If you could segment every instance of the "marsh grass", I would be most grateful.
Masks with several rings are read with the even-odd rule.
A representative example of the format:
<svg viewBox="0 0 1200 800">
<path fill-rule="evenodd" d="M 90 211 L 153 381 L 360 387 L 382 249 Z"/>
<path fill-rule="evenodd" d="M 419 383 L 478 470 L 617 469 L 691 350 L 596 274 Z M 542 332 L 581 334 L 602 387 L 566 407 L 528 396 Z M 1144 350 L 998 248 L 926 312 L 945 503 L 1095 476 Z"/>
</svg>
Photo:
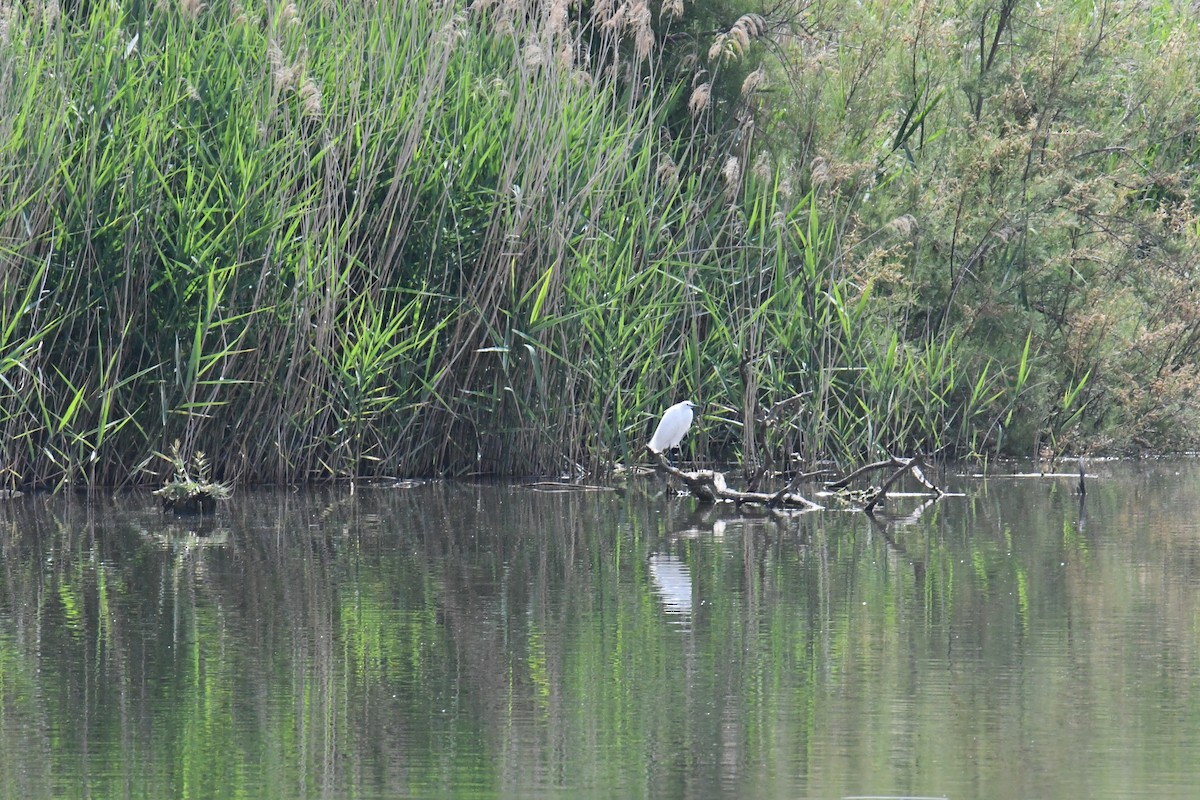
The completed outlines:
<svg viewBox="0 0 1200 800">
<path fill-rule="evenodd" d="M 957 447 L 991 427 L 1007 386 L 1000 369 L 965 374 L 952 340 L 899 341 L 889 315 L 874 304 L 865 251 L 845 237 L 837 204 L 812 191 L 793 198 L 787 168 L 748 169 L 750 153 L 685 86 L 654 81 L 657 40 L 640 3 L 622 20 L 529 13 L 515 3 L 458 5 L 411 0 L 399 4 L 93 3 L 57 19 L 7 3 L 0 115 L 0 396 L 0 430 L 5 470 L 30 484 L 149 480 L 147 455 L 178 438 L 181 452 L 207 452 L 213 474 L 230 481 L 306 481 L 365 475 L 594 472 L 636 457 L 660 409 L 686 396 L 706 403 L 689 455 L 781 465 L 792 451 L 810 459 Z M 713 58 L 744 57 L 762 22 L 747 16 L 730 28 Z M 931 98 L 900 127 L 908 135 L 936 102 Z"/>
</svg>

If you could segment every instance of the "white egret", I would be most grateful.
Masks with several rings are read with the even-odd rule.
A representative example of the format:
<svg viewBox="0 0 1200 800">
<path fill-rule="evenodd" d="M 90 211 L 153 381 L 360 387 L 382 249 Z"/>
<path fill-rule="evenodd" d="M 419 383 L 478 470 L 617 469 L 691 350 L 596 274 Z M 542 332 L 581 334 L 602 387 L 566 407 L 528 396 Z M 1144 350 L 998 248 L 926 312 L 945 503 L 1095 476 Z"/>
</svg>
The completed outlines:
<svg viewBox="0 0 1200 800">
<path fill-rule="evenodd" d="M 648 445 L 649 449 L 654 453 L 659 454 L 678 445 L 690 427 L 693 420 L 693 409 L 700 407 L 689 401 L 684 401 L 674 405 L 667 409 L 659 423 Z"/>
</svg>

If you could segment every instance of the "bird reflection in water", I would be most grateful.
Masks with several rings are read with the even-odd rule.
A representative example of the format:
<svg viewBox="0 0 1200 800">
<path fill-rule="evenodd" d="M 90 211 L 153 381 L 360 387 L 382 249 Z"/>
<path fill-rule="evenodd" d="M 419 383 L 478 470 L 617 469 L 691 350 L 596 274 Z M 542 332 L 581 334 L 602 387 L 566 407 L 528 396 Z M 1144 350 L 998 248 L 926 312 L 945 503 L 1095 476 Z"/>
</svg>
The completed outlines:
<svg viewBox="0 0 1200 800">
<path fill-rule="evenodd" d="M 686 562 L 671 555 L 655 554 L 649 557 L 649 568 L 654 590 L 663 604 L 664 611 L 669 615 L 679 615 L 673 620 L 682 625 L 690 622 L 692 607 L 692 580 Z"/>
</svg>

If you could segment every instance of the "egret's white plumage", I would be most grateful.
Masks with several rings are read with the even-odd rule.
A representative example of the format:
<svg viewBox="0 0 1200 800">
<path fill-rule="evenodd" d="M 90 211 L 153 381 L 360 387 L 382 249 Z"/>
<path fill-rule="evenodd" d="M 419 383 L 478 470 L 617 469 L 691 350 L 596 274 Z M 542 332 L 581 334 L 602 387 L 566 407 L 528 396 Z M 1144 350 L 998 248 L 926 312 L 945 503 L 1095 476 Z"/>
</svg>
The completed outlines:
<svg viewBox="0 0 1200 800">
<path fill-rule="evenodd" d="M 661 453 L 678 445 L 690 427 L 693 419 L 693 410 L 699 406 L 689 401 L 684 401 L 674 405 L 667 409 L 659 423 L 648 445 L 649 449 L 655 453 Z"/>
</svg>

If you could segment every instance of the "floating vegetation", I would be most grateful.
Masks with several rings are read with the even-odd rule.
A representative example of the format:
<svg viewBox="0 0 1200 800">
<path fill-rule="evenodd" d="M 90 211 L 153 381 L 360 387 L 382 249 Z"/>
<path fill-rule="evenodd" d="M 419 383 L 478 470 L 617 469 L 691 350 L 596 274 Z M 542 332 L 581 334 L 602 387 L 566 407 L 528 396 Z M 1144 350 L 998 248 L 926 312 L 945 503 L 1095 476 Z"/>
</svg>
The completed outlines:
<svg viewBox="0 0 1200 800">
<path fill-rule="evenodd" d="M 215 512 L 217 500 L 227 500 L 232 494 L 230 486 L 210 479 L 210 464 L 206 455 L 201 451 L 195 451 L 189 461 L 181 453 L 181 443 L 177 440 L 172 444 L 170 455 L 158 454 L 173 466 L 174 473 L 164 486 L 152 493 L 162 499 L 163 510 L 180 515 L 209 515 Z"/>
</svg>

